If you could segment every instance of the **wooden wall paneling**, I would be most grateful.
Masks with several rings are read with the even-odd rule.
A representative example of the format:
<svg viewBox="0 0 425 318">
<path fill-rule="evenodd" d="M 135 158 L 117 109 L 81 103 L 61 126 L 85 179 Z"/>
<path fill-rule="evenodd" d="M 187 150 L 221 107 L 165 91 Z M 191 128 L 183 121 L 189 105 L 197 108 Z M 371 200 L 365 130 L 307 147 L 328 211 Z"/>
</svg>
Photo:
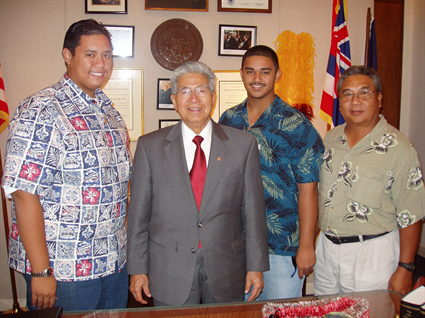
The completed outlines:
<svg viewBox="0 0 425 318">
<path fill-rule="evenodd" d="M 400 121 L 401 97 L 402 68 L 403 36 L 404 10 L 404 0 L 375 0 L 374 5 L 374 13 L 377 42 L 378 72 L 380 73 L 383 83 L 383 106 L 381 112 L 385 117 L 389 123 L 398 129 Z"/>
</svg>

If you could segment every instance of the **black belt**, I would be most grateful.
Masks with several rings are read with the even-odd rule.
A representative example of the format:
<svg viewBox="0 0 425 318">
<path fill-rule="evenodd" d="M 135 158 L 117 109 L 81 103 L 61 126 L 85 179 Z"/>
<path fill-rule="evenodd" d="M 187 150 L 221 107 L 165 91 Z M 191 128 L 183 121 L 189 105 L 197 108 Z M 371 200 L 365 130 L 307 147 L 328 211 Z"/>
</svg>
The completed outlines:
<svg viewBox="0 0 425 318">
<path fill-rule="evenodd" d="M 374 235 L 368 235 L 352 236 L 340 237 L 336 236 L 332 236 L 325 234 L 326 238 L 328 239 L 335 244 L 353 243 L 357 242 L 364 241 L 380 237 L 389 233 L 390 232 L 385 232 L 380 234 Z"/>
</svg>

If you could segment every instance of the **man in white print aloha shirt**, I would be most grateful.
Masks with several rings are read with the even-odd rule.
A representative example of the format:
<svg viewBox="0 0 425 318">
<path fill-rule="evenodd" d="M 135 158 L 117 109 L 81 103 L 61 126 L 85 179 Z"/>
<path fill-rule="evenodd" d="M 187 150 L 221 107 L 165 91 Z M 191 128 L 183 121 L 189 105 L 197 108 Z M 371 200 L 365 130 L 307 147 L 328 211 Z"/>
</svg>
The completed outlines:
<svg viewBox="0 0 425 318">
<path fill-rule="evenodd" d="M 128 148 L 128 133 L 123 119 L 113 106 L 111 101 L 99 88 L 108 77 L 112 69 L 112 47 L 109 33 L 104 26 L 93 20 L 82 20 L 71 25 L 66 34 L 63 49 L 63 57 L 68 70 L 59 82 L 29 97 L 21 102 L 10 124 L 5 159 L 5 169 L 3 184 L 6 194 L 11 194 L 13 201 L 9 254 L 9 266 L 23 274 L 27 282 L 27 307 L 31 310 L 61 305 L 65 311 L 88 310 L 126 307 L 128 294 L 128 276 L 126 270 L 126 235 L 125 222 L 127 210 L 127 192 L 132 160 Z"/>
</svg>

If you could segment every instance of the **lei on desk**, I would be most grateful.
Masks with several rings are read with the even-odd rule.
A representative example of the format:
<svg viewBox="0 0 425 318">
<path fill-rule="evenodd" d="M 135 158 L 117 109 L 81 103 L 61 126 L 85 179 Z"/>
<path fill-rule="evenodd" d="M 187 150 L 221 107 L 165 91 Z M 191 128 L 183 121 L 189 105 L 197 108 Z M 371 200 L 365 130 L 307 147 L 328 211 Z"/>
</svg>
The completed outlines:
<svg viewBox="0 0 425 318">
<path fill-rule="evenodd" d="M 263 306 L 262 312 L 264 318 L 279 318 L 283 317 L 288 318 L 302 318 L 306 317 L 311 318 L 332 317 L 334 316 L 356 318 L 370 318 L 369 303 L 364 298 L 338 297 L 335 298 L 314 300 L 308 301 L 291 302 L 283 303 L 268 303 Z"/>
</svg>

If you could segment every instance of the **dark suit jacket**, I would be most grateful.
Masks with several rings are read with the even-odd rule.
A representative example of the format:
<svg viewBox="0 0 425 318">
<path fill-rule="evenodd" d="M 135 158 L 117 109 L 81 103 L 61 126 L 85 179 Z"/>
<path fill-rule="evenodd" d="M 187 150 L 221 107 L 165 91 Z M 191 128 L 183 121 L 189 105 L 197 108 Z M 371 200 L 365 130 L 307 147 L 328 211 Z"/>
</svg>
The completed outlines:
<svg viewBox="0 0 425 318">
<path fill-rule="evenodd" d="M 198 242 L 201 241 L 208 278 L 214 295 L 217 301 L 226 302 L 234 299 L 244 292 L 245 280 L 247 271 L 264 271 L 269 270 L 267 234 L 265 214 L 264 195 L 261 178 L 259 153 L 256 138 L 249 134 L 230 127 L 213 123 L 211 149 L 201 207 L 199 212 L 194 198 L 186 162 L 180 123 L 151 133 L 139 138 L 135 155 L 131 183 L 131 196 L 128 215 L 128 255 L 127 270 L 129 274 L 148 274 L 152 296 L 159 301 L 173 305 L 181 305 L 186 301 L 190 291 L 194 275 Z"/>
</svg>

